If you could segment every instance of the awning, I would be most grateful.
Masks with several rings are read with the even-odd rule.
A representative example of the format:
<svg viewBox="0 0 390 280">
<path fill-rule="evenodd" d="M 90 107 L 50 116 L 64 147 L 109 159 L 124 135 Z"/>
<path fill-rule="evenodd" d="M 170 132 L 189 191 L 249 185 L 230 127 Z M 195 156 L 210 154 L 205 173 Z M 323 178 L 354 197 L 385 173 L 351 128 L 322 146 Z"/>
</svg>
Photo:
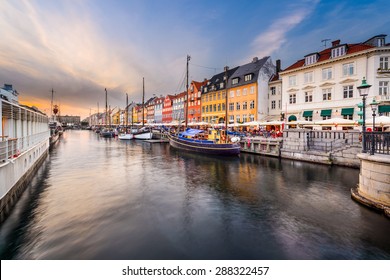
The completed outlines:
<svg viewBox="0 0 390 280">
<path fill-rule="evenodd" d="M 381 105 L 383 106 L 379 106 L 378 112 L 380 113 L 389 112 L 390 112 L 390 105 Z"/>
<path fill-rule="evenodd" d="M 333 109 L 323 109 L 325 110 L 321 110 L 321 112 L 320 116 L 324 117 L 325 116 L 331 116 L 332 110 Z"/>
<path fill-rule="evenodd" d="M 353 115 L 354 111 L 354 108 L 342 108 L 341 115 Z"/>
<path fill-rule="evenodd" d="M 302 116 L 305 117 L 312 117 L 313 113 L 313 111 L 304 111 Z"/>
<path fill-rule="evenodd" d="M 289 116 L 288 120 L 289 122 L 292 121 L 296 121 L 297 119 L 298 118 L 294 115 L 290 115 L 292 116 Z"/>
</svg>

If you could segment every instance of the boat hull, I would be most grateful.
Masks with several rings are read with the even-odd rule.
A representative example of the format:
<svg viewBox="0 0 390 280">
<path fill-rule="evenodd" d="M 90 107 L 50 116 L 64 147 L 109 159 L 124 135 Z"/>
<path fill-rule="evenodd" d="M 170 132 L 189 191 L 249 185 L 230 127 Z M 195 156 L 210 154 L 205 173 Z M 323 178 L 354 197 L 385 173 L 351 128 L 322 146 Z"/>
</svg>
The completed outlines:
<svg viewBox="0 0 390 280">
<path fill-rule="evenodd" d="M 118 137 L 118 139 L 123 140 L 130 140 L 134 138 L 134 135 L 132 134 L 119 134 Z"/>
<path fill-rule="evenodd" d="M 181 139 L 175 136 L 169 135 L 169 142 L 172 147 L 183 150 L 213 155 L 236 156 L 240 154 L 240 145 L 236 143 L 230 143 L 222 144 L 210 143 L 210 141 L 201 142 L 189 141 Z"/>
<path fill-rule="evenodd" d="M 152 139 L 153 133 L 151 132 L 144 132 L 140 133 L 134 134 L 134 139 L 144 140 L 148 140 Z"/>
</svg>

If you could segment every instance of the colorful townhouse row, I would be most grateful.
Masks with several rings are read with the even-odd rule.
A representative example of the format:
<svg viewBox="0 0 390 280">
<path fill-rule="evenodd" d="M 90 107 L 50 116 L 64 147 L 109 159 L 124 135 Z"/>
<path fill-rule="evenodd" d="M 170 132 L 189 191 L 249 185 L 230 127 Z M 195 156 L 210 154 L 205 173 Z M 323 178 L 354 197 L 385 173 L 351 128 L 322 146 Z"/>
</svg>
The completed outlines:
<svg viewBox="0 0 390 280">
<path fill-rule="evenodd" d="M 298 120 L 315 121 L 333 118 L 342 118 L 361 121 L 362 109 L 362 99 L 357 89 L 364 79 L 372 86 L 367 97 L 366 109 L 369 116 L 369 104 L 375 99 L 379 104 L 378 114 L 383 115 L 390 115 L 390 93 L 389 89 L 390 81 L 390 44 L 386 44 L 386 35 L 382 34 L 373 37 L 361 43 L 347 44 L 337 40 L 333 41 L 330 47 L 306 55 L 295 63 L 282 70 L 280 60 L 276 60 L 275 66 L 269 56 L 260 59 L 256 57 L 249 63 L 232 68 L 225 67 L 224 71 L 200 82 L 191 80 L 188 91 L 188 115 L 186 106 L 187 96 L 186 91 L 176 94 L 149 98 L 145 105 L 133 103 L 129 105 L 128 115 L 125 108 L 112 115 L 112 124 L 124 124 L 127 114 L 129 123 L 171 123 L 184 121 L 187 113 L 189 123 L 194 122 L 204 122 L 212 124 L 225 122 L 226 109 L 229 123 L 242 123 L 254 121 L 260 122 L 278 120 L 289 122 Z M 95 116 L 89 123 L 95 124 L 99 120 L 104 121 L 104 117 Z M 226 105 L 226 93 L 228 96 Z"/>
</svg>

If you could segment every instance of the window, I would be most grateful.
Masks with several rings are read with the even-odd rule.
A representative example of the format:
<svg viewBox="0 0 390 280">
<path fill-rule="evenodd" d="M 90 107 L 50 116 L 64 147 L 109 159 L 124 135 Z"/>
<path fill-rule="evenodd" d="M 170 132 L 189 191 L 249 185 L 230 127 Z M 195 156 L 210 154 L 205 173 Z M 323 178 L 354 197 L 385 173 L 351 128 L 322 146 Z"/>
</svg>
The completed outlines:
<svg viewBox="0 0 390 280">
<path fill-rule="evenodd" d="M 218 100 L 222 99 L 221 98 L 221 92 L 218 92 Z"/>
<path fill-rule="evenodd" d="M 239 80 L 239 78 L 233 78 L 232 81 L 232 85 L 238 84 Z"/>
<path fill-rule="evenodd" d="M 387 81 L 380 81 L 379 84 L 379 95 L 388 95 L 389 93 L 389 82 Z"/>
<path fill-rule="evenodd" d="M 252 80 L 253 76 L 253 74 L 248 74 L 244 76 L 244 81 L 248 81 Z"/>
<path fill-rule="evenodd" d="M 236 118 L 236 122 L 240 122 L 240 115 L 237 115 Z"/>
<path fill-rule="evenodd" d="M 289 86 L 291 87 L 292 86 L 296 86 L 296 76 L 290 76 L 289 79 Z"/>
<path fill-rule="evenodd" d="M 233 98 L 234 98 L 234 91 L 232 89 L 230 92 L 230 97 Z"/>
<path fill-rule="evenodd" d="M 204 90 L 205 93 L 209 92 L 208 91 L 207 87 L 205 87 Z"/>
<path fill-rule="evenodd" d="M 289 103 L 292 104 L 296 104 L 296 94 L 294 93 L 295 94 L 290 94 L 289 97 Z"/>
<path fill-rule="evenodd" d="M 313 92 L 311 91 L 307 91 L 309 92 L 305 92 L 305 102 L 312 102 L 313 100 Z"/>
<path fill-rule="evenodd" d="M 250 109 L 254 109 L 255 107 L 255 102 L 252 100 L 250 103 Z"/>
<path fill-rule="evenodd" d="M 308 72 L 304 73 L 304 83 L 312 83 L 313 81 L 313 72 Z"/>
<path fill-rule="evenodd" d="M 245 113 L 243 116 L 243 122 L 247 122 L 247 115 Z"/>
<path fill-rule="evenodd" d="M 325 68 L 323 69 L 322 70 L 322 78 L 323 80 L 327 80 L 332 79 L 332 68 Z"/>
<path fill-rule="evenodd" d="M 242 105 L 243 109 L 243 110 L 247 110 L 247 106 L 248 108 L 247 103 L 246 101 L 244 102 L 243 103 L 243 107 Z"/>
<path fill-rule="evenodd" d="M 389 57 L 380 57 L 380 61 L 379 68 L 383 70 L 384 69 L 389 69 Z"/>
<path fill-rule="evenodd" d="M 212 105 L 209 105 L 209 111 L 212 112 Z"/>
<path fill-rule="evenodd" d="M 229 122 L 233 123 L 234 121 L 234 115 L 229 115 Z"/>
<path fill-rule="evenodd" d="M 314 55 L 306 56 L 305 59 L 305 65 L 309 65 L 313 64 L 317 62 L 318 56 L 317 54 L 312 54 Z"/>
<path fill-rule="evenodd" d="M 278 100 L 278 109 L 281 109 L 281 100 Z"/>
<path fill-rule="evenodd" d="M 250 94 L 254 94 L 255 90 L 255 88 L 256 87 L 252 86 L 250 88 Z"/>
<path fill-rule="evenodd" d="M 271 89 L 270 87 L 271 95 L 276 95 L 276 88 L 275 87 L 271 87 Z"/>
<path fill-rule="evenodd" d="M 244 88 L 243 91 L 243 96 L 246 96 L 247 94 L 247 88 Z"/>
<path fill-rule="evenodd" d="M 225 111 L 225 103 L 222 103 L 222 111 Z"/>
<path fill-rule="evenodd" d="M 236 104 L 236 110 L 240 110 L 240 103 L 238 101 Z"/>
<path fill-rule="evenodd" d="M 349 76 L 354 75 L 354 63 L 346 63 L 348 64 L 343 64 L 343 76 Z"/>
<path fill-rule="evenodd" d="M 343 97 L 346 98 L 353 98 L 353 86 L 351 85 L 347 86 L 344 86 L 343 89 Z"/>
<path fill-rule="evenodd" d="M 223 89 L 224 87 L 224 82 L 221 82 L 220 85 L 220 89 Z"/>
<path fill-rule="evenodd" d="M 344 46 L 346 45 L 342 46 L 332 49 L 331 54 L 332 58 L 333 58 L 345 55 L 346 53 L 346 46 Z"/>
<path fill-rule="evenodd" d="M 331 89 L 329 87 L 328 89 L 324 89 L 322 90 L 323 96 L 323 101 L 329 100 L 333 100 L 332 99 Z"/>
<path fill-rule="evenodd" d="M 240 96 L 240 94 L 241 90 L 239 89 L 237 89 L 236 96 Z"/>
<path fill-rule="evenodd" d="M 275 109 L 276 107 L 276 101 L 274 100 L 272 101 L 271 102 L 271 109 Z"/>
<path fill-rule="evenodd" d="M 234 109 L 234 103 L 229 103 L 229 111 L 233 111 Z"/>
<path fill-rule="evenodd" d="M 216 100 L 216 93 L 214 93 L 213 96 L 213 100 Z"/>
<path fill-rule="evenodd" d="M 249 120 L 250 122 L 254 121 L 254 114 L 250 114 L 249 116 Z"/>
</svg>

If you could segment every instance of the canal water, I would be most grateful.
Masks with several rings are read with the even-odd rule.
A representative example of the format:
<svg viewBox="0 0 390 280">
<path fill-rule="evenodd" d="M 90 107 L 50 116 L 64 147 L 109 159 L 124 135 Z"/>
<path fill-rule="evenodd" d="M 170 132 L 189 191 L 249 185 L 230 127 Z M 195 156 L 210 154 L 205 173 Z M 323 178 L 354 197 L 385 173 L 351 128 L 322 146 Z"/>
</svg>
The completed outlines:
<svg viewBox="0 0 390 280">
<path fill-rule="evenodd" d="M 126 142 L 115 139 L 102 139 L 90 131 L 66 131 L 25 192 L 9 217 L 0 227 L 0 259 L 221 259 L 390 259 L 390 221 L 381 214 L 368 209 L 353 201 L 350 196 L 350 188 L 357 185 L 359 170 L 340 167 L 334 167 L 246 154 L 233 158 L 219 158 L 176 151 L 167 144 L 132 141 Z"/>
</svg>

